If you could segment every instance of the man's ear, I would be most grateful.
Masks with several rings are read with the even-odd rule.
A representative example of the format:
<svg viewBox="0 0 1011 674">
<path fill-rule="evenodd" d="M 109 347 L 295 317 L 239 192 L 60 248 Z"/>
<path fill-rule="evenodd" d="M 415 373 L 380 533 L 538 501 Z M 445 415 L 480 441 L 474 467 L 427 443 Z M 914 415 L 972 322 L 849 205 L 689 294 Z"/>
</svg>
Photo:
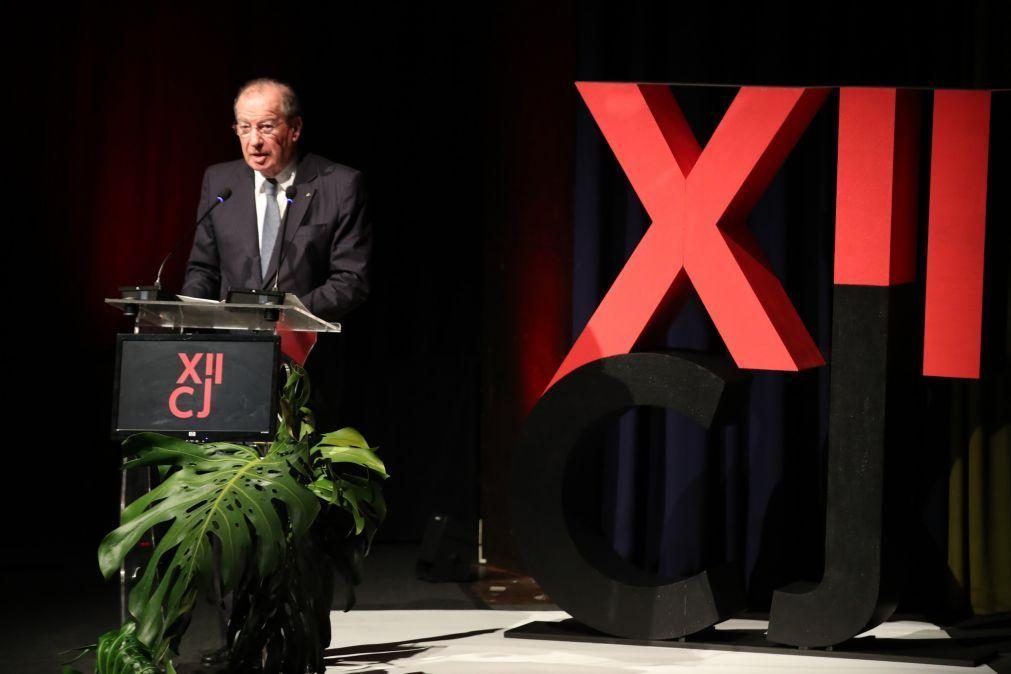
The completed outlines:
<svg viewBox="0 0 1011 674">
<path fill-rule="evenodd" d="M 292 140 L 297 141 L 301 135 L 302 125 L 302 117 L 297 117 L 289 122 L 289 125 L 292 129 Z"/>
</svg>

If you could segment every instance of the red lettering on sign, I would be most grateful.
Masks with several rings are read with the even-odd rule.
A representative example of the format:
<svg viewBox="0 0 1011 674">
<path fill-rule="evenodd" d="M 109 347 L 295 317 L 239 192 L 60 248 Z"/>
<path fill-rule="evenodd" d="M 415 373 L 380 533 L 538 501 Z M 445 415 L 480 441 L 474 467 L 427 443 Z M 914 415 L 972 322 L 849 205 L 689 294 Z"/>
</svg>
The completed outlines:
<svg viewBox="0 0 1011 674">
<path fill-rule="evenodd" d="M 192 378 L 193 383 L 200 385 L 201 379 L 197 373 L 196 368 L 203 354 L 199 353 L 195 354 L 191 360 L 187 354 L 183 353 L 178 354 L 183 364 L 184 370 L 177 380 L 176 384 L 181 384 L 185 382 L 187 378 Z"/>
<path fill-rule="evenodd" d="M 834 274 L 834 283 L 841 285 L 885 286 L 913 282 L 915 275 L 916 196 L 919 122 L 918 91 L 881 88 L 842 88 L 840 94 Z"/>
<path fill-rule="evenodd" d="M 664 85 L 582 83 L 576 85 L 653 222 L 552 379 L 552 384 L 577 367 L 598 358 L 629 352 L 651 323 L 670 318 L 683 294 L 693 286 L 740 368 L 793 371 L 822 365 L 824 360 L 743 221 L 828 94 L 828 89 L 742 87 L 704 150 L 700 148 L 669 88 Z"/>
<path fill-rule="evenodd" d="M 223 375 L 223 353 L 197 353 L 191 357 L 181 352 L 179 356 L 183 364 L 183 371 L 177 380 L 177 384 L 183 384 L 188 378 L 198 385 L 203 384 L 203 407 L 195 416 L 202 419 L 210 416 L 212 409 L 212 387 L 222 383 Z M 192 396 L 196 390 L 190 386 L 178 386 L 170 395 L 168 403 L 170 412 L 178 418 L 191 418 L 195 413 L 191 410 L 182 410 L 178 405 L 178 398 L 184 394 Z M 202 382 L 196 371 L 201 358 L 205 356 L 205 376 Z"/>
<path fill-rule="evenodd" d="M 169 398 L 168 404 L 170 411 L 175 417 L 183 419 L 193 417 L 193 410 L 182 410 L 178 405 L 178 399 L 182 394 L 193 395 L 194 389 L 188 386 L 181 386 L 172 391 Z"/>
<path fill-rule="evenodd" d="M 987 91 L 938 91 L 934 93 L 927 259 L 923 370 L 924 375 L 965 378 L 979 378 L 982 323 L 983 279 L 990 111 L 991 93 Z"/>
</svg>

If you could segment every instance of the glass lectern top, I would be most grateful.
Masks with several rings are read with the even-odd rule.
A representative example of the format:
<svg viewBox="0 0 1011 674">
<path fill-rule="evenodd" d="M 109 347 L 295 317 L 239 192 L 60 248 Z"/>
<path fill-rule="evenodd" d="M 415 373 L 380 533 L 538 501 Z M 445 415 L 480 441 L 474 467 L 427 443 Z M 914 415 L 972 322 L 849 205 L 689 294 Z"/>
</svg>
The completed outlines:
<svg viewBox="0 0 1011 674">
<path fill-rule="evenodd" d="M 229 303 L 179 296 L 181 300 L 105 299 L 106 304 L 118 307 L 127 313 L 136 312 L 136 321 L 139 326 L 179 329 L 189 328 L 196 329 L 260 330 L 271 331 L 278 329 L 301 332 L 321 332 L 334 333 L 341 332 L 341 324 L 325 322 L 311 313 L 294 294 L 285 293 L 283 304 L 247 304 Z M 277 320 L 270 320 L 267 313 L 272 310 L 278 313 Z"/>
</svg>

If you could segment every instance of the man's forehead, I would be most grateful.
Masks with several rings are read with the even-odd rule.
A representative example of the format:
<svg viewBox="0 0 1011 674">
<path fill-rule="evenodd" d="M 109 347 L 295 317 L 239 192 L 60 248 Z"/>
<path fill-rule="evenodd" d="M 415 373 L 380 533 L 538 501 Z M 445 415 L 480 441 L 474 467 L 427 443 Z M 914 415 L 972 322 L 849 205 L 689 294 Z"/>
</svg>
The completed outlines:
<svg viewBox="0 0 1011 674">
<path fill-rule="evenodd" d="M 236 102 L 235 107 L 236 116 L 242 113 L 257 115 L 271 114 L 280 115 L 282 111 L 283 98 L 280 91 L 275 88 L 265 87 L 244 91 Z"/>
</svg>

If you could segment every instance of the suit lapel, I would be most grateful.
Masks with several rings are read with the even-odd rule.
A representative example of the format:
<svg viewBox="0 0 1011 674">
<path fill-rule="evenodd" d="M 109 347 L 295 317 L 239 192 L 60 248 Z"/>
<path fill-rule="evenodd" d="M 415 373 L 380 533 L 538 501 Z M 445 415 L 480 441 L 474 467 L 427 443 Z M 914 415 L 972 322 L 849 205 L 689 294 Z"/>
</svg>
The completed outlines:
<svg viewBox="0 0 1011 674">
<path fill-rule="evenodd" d="M 254 178 L 252 170 L 243 163 L 236 173 L 236 177 L 232 182 L 233 197 L 228 202 L 233 208 L 221 210 L 216 217 L 225 220 L 222 228 L 240 233 L 238 240 L 243 260 L 252 260 L 249 271 L 249 278 L 241 281 L 249 285 L 244 287 L 257 288 L 262 286 L 259 257 L 259 238 L 254 190 Z M 245 268 L 244 264 L 239 268 Z"/>
<path fill-rule="evenodd" d="M 287 215 L 287 219 L 281 245 L 275 245 L 266 276 L 261 282 L 260 289 L 267 289 L 268 283 L 272 286 L 281 250 L 285 248 L 285 258 L 289 256 L 291 252 L 290 243 L 306 215 L 315 192 L 318 172 L 314 155 L 308 154 L 302 160 L 296 169 L 295 196 L 293 202 L 287 206 L 290 211 Z"/>
</svg>

